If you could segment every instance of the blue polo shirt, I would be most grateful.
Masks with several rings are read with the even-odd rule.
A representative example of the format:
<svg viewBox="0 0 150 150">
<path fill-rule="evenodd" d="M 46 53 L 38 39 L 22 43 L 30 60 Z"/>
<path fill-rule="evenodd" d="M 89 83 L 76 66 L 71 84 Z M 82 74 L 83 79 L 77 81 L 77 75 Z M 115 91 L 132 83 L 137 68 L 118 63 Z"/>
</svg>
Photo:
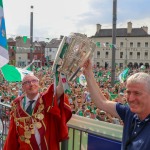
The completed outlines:
<svg viewBox="0 0 150 150">
<path fill-rule="evenodd" d="M 136 114 L 131 112 L 129 106 L 118 103 L 116 105 L 116 110 L 122 120 L 123 120 L 124 124 L 123 132 L 122 143 L 122 149 L 120 150 L 150 150 L 150 115 L 147 116 L 144 120 L 140 121 L 140 120 Z"/>
</svg>

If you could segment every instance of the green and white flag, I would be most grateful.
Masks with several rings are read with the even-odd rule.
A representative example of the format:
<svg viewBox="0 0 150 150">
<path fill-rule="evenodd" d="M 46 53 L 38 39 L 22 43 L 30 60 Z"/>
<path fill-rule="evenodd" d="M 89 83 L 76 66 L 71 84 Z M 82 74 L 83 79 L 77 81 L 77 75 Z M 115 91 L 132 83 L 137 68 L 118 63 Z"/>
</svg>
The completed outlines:
<svg viewBox="0 0 150 150">
<path fill-rule="evenodd" d="M 20 68 L 10 65 L 7 64 L 1 68 L 1 71 L 5 80 L 9 82 L 18 82 L 22 81 L 23 77 L 28 74 L 32 74 L 34 73 L 30 71 L 25 69 Z"/>
<path fill-rule="evenodd" d="M 143 64 L 140 68 L 141 70 L 145 70 L 146 68 Z"/>
<path fill-rule="evenodd" d="M 85 77 L 82 73 L 79 77 L 79 82 L 82 86 L 86 87 L 87 86 L 87 82 Z"/>
<path fill-rule="evenodd" d="M 130 70 L 131 69 L 128 68 L 124 69 L 122 73 L 119 74 L 119 79 L 122 84 L 125 80 L 126 80 Z"/>
<path fill-rule="evenodd" d="M 3 11 L 4 13 L 3 8 L 3 4 L 2 0 L 0 0 L 0 68 L 9 62 L 9 57 L 7 47 L 6 31 L 5 26 L 5 22 L 4 15 Z"/>
</svg>

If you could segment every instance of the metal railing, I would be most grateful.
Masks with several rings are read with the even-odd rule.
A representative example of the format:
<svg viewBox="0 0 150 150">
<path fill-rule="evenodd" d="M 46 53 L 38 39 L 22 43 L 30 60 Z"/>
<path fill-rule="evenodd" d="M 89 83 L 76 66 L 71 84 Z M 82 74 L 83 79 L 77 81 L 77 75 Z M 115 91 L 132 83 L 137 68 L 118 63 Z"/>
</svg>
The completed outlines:
<svg viewBox="0 0 150 150">
<path fill-rule="evenodd" d="M 71 130 L 73 130 L 72 139 L 71 137 L 72 142 L 70 144 L 69 140 L 67 140 L 63 142 L 62 141 L 63 148 L 60 150 L 69 150 L 67 149 L 72 150 L 77 150 L 88 149 L 87 146 L 87 144 L 83 146 L 83 137 L 84 139 L 83 135 L 86 134 L 88 137 L 88 133 L 89 134 L 99 137 L 102 137 L 114 140 L 120 142 L 120 140 L 110 136 L 109 137 L 103 134 L 95 132 L 96 131 L 92 131 L 88 129 L 86 129 L 72 125 L 69 125 L 69 130 L 73 129 Z M 75 138 L 76 134 L 75 134 L 78 130 L 79 135 L 78 133 L 78 140 L 76 144 L 75 141 L 76 141 Z M 75 145 L 77 144 L 78 146 Z"/>
<path fill-rule="evenodd" d="M 7 104 L 1 103 L 0 101 L 0 148 L 1 150 L 4 144 L 4 142 L 8 133 L 9 124 L 10 118 L 9 119 L 11 108 L 11 106 Z"/>
<path fill-rule="evenodd" d="M 82 117 L 75 115 L 74 114 L 68 123 L 69 133 L 69 140 L 64 141 L 60 144 L 61 148 L 61 150 L 80 150 L 85 149 L 85 150 L 89 149 L 87 148 L 88 134 L 91 134 L 100 137 L 102 137 L 118 141 L 121 141 L 122 137 L 122 126 L 104 122 L 91 119 L 84 117 Z M 0 102 L 0 144 L 0 150 L 2 149 L 8 132 L 11 107 L 10 105 L 6 104 Z"/>
<path fill-rule="evenodd" d="M 118 142 L 121 146 L 122 135 L 122 131 L 123 127 L 120 125 L 118 125 L 101 121 L 96 120 L 84 117 L 79 116 L 77 115 L 73 115 L 71 119 L 68 123 L 69 131 L 69 139 L 67 142 L 61 143 L 65 145 L 65 144 L 67 145 L 63 147 L 67 148 L 62 150 L 86 150 L 88 149 L 88 145 L 90 141 L 88 141 L 89 139 L 88 140 L 89 135 L 93 135 L 95 137 L 99 137 L 104 139 L 108 139 L 111 141 Z M 95 147 L 96 149 L 96 144 Z"/>
</svg>

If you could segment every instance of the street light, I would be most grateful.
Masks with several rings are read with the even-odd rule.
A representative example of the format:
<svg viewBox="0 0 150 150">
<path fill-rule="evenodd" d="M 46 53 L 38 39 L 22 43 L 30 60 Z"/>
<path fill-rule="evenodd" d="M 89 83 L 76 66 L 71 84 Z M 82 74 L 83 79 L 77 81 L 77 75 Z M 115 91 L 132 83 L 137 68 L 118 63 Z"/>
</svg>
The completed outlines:
<svg viewBox="0 0 150 150">
<path fill-rule="evenodd" d="M 49 68 L 49 48 L 47 48 L 47 54 L 46 59 L 47 65 Z"/>
<path fill-rule="evenodd" d="M 32 62 L 33 58 L 33 6 L 31 6 L 30 19 L 30 63 Z M 32 64 L 31 65 L 31 72 L 32 70 L 33 69 Z"/>
<path fill-rule="evenodd" d="M 126 53 L 125 64 L 127 68 L 127 40 L 128 42 L 127 38 L 125 38 L 126 42 Z"/>
<path fill-rule="evenodd" d="M 43 57 L 42 59 L 43 55 L 43 47 L 41 47 L 41 67 L 42 69 L 42 65 Z"/>
<path fill-rule="evenodd" d="M 111 85 L 114 86 L 115 80 L 115 59 L 116 49 L 114 45 L 116 45 L 116 29 L 117 15 L 117 0 L 113 0 L 113 20 L 112 24 L 113 22 L 112 36 L 112 45 L 113 43 L 112 52 L 112 63 L 111 78 Z"/>
</svg>

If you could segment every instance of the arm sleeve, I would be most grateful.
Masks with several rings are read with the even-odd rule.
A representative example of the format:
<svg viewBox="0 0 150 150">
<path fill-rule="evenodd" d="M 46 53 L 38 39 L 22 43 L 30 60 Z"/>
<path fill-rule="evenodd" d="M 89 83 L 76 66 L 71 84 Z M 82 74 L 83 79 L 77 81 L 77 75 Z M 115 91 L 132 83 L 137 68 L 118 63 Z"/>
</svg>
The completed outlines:
<svg viewBox="0 0 150 150">
<path fill-rule="evenodd" d="M 55 95 L 54 97 L 53 94 L 53 85 L 51 85 L 46 93 L 43 94 L 43 98 L 46 106 L 45 107 L 47 111 L 47 113 L 50 113 L 54 118 L 55 116 L 55 123 L 57 126 L 58 131 L 59 135 L 59 139 L 57 140 L 61 141 L 67 139 L 68 139 L 68 130 L 67 123 L 71 117 L 72 116 L 71 109 L 69 104 L 68 97 L 64 94 L 60 97 L 60 101 L 58 106 L 58 100 Z"/>
<path fill-rule="evenodd" d="M 116 106 L 116 110 L 118 114 L 123 121 L 125 120 L 125 117 L 127 113 L 128 110 L 129 112 L 129 107 L 120 103 L 117 103 Z"/>
</svg>

